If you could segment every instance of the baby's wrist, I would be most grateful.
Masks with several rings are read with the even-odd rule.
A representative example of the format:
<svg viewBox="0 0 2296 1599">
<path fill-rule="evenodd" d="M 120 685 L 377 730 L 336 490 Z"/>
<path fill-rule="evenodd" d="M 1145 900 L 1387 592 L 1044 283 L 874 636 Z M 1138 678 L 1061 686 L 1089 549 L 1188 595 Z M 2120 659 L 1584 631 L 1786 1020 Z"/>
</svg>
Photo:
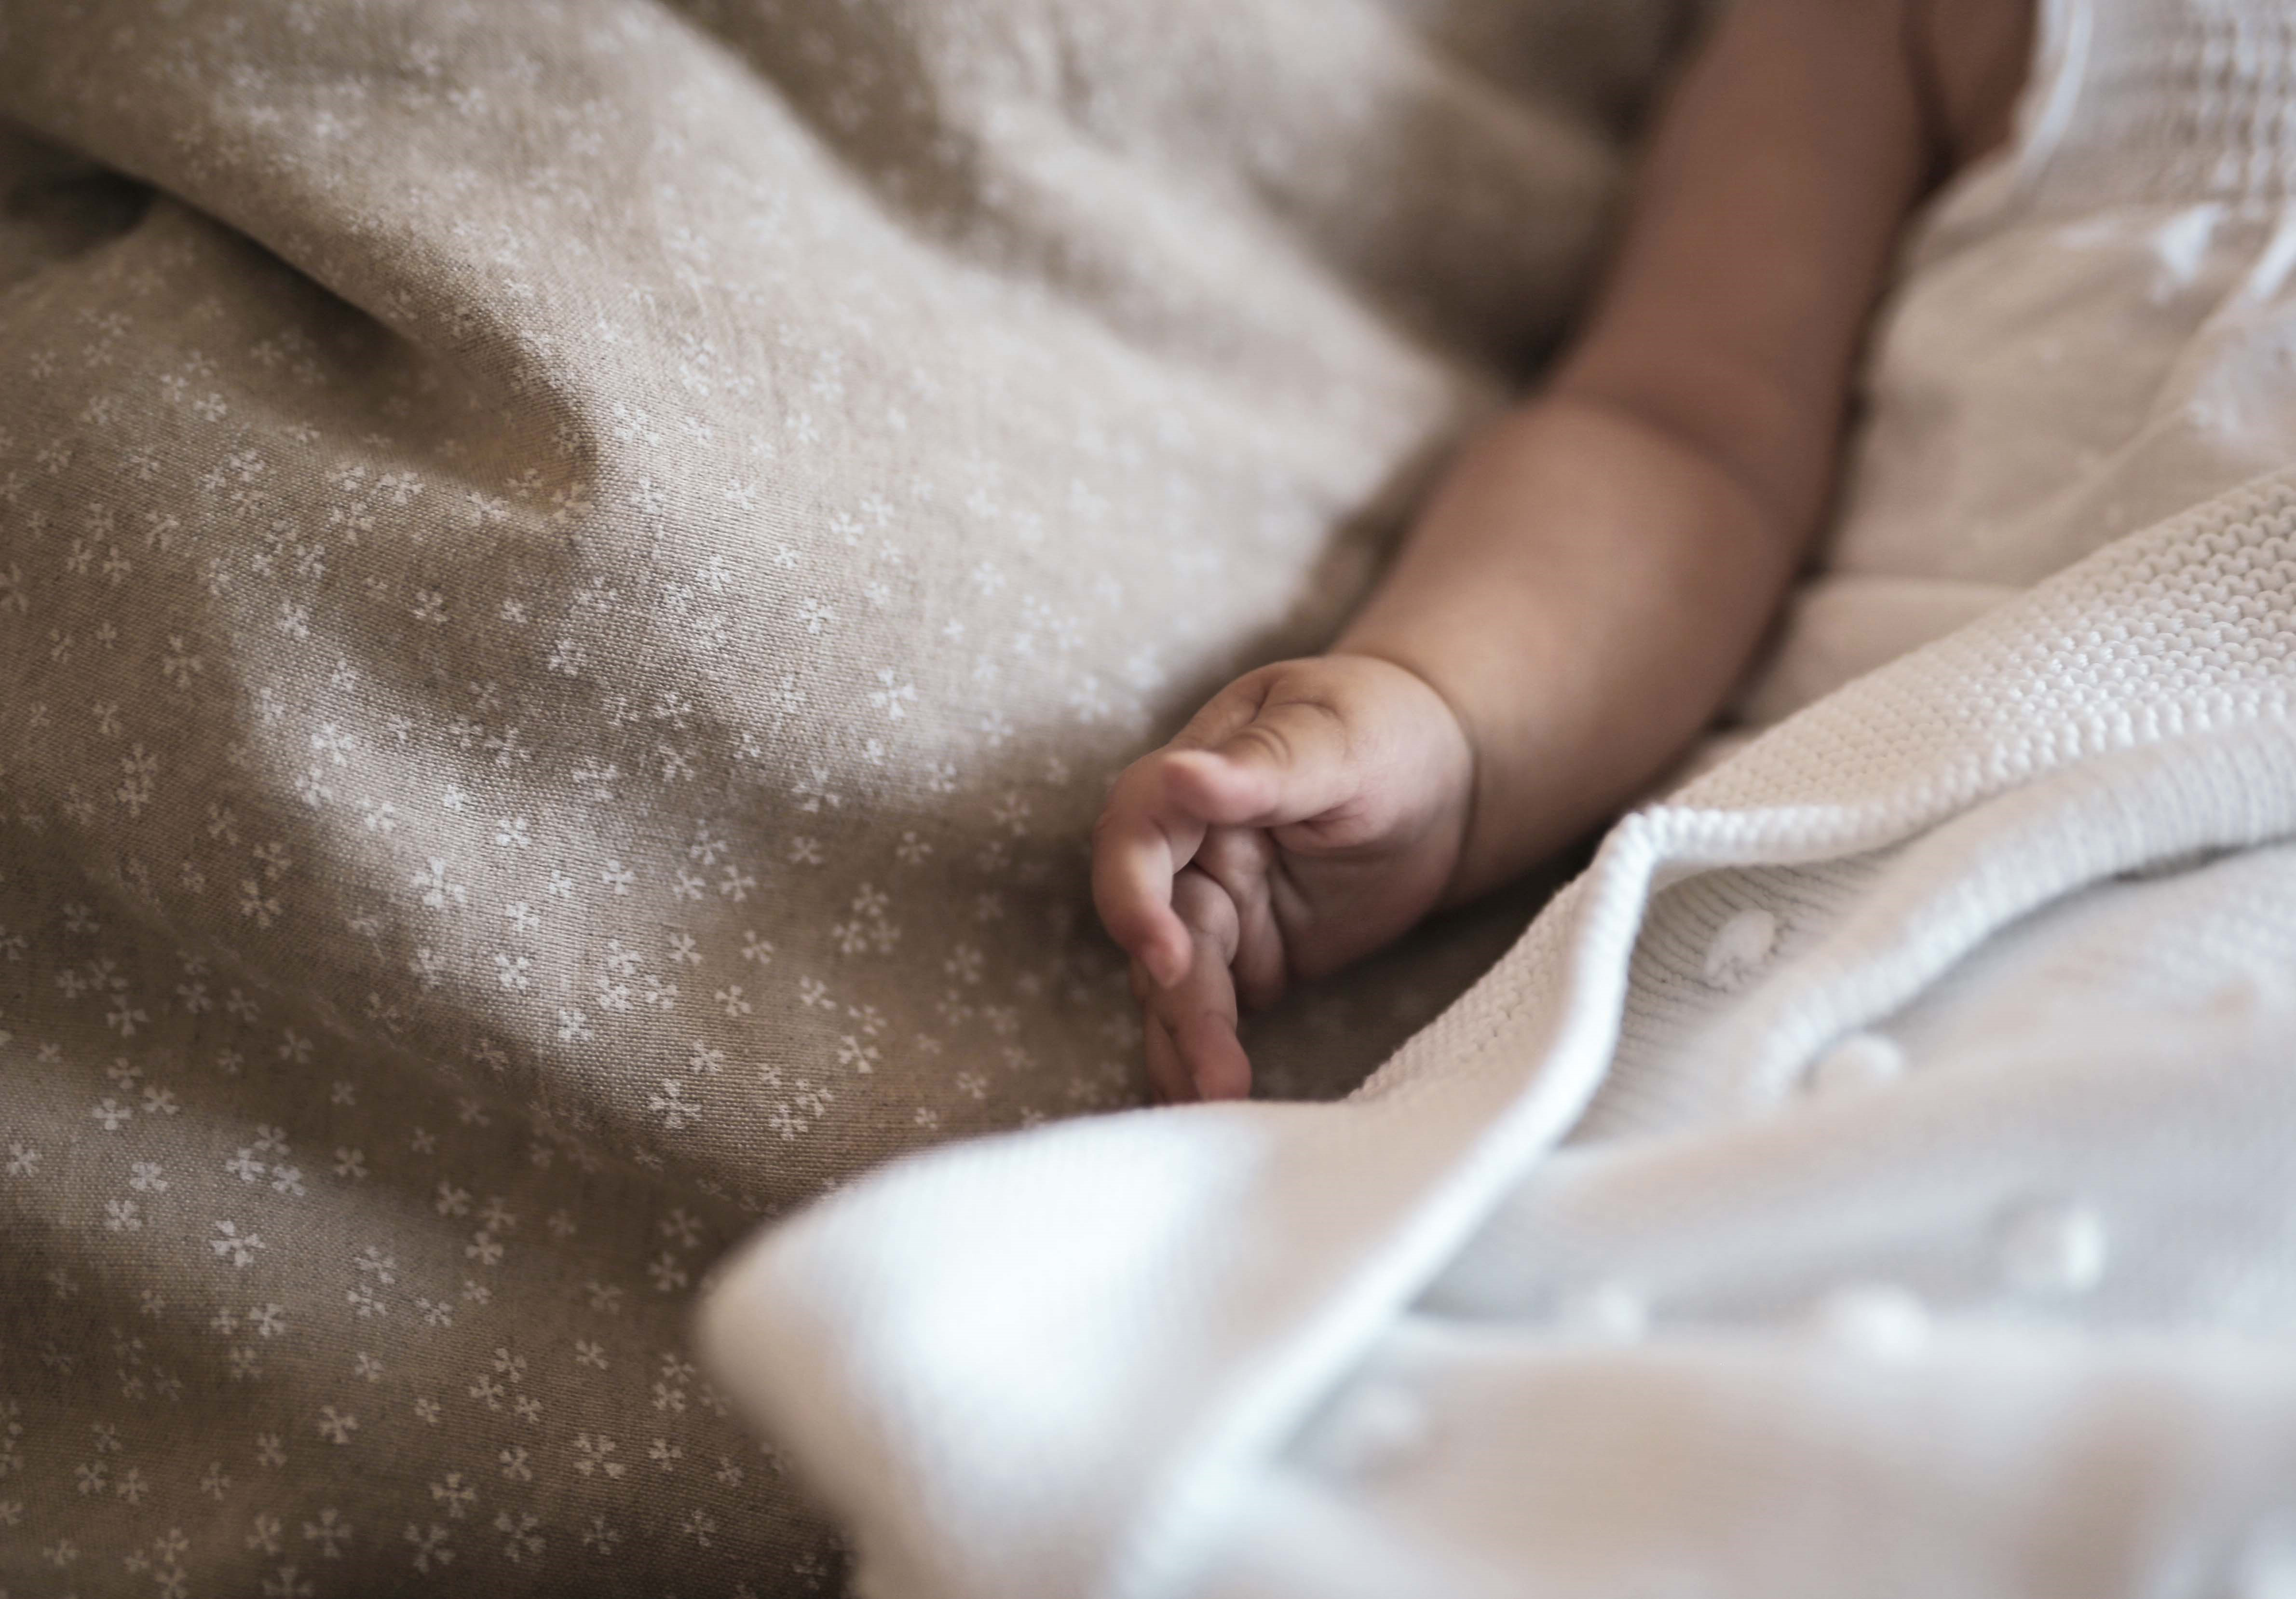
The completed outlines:
<svg viewBox="0 0 2296 1599">
<path fill-rule="evenodd" d="M 1499 885 L 1596 826 L 1680 753 L 1735 679 L 1792 570 L 1795 548 L 1734 476 L 1672 437 L 1606 407 L 1536 401 L 1503 418 L 1464 450 L 1437 490 L 1389 573 L 1334 646 L 1400 664 L 1448 706 L 1474 757 L 1473 821 L 1447 903 L 1456 903 Z"/>
<path fill-rule="evenodd" d="M 1458 804 L 1461 809 L 1459 852 L 1439 902 L 1444 907 L 1462 903 L 1491 884 L 1486 880 L 1469 887 L 1465 876 L 1484 853 L 1478 846 L 1479 824 L 1485 810 L 1484 790 L 1490 767 L 1482 731 L 1486 719 L 1477 713 L 1477 685 L 1445 669 L 1440 656 L 1420 647 L 1407 634 L 1398 636 L 1357 626 L 1347 631 L 1325 651 L 1326 655 L 1372 660 L 1396 669 L 1416 685 L 1428 701 L 1431 713 L 1439 708 L 1461 754 Z"/>
<path fill-rule="evenodd" d="M 1352 629 L 1332 643 L 1324 652 L 1324 656 L 1369 660 L 1394 668 L 1413 681 L 1447 712 L 1451 722 L 1466 742 L 1471 755 L 1474 752 L 1474 741 L 1469 720 L 1457 697 L 1443 682 L 1444 674 L 1407 642 L 1373 636 L 1357 636 Z"/>
</svg>

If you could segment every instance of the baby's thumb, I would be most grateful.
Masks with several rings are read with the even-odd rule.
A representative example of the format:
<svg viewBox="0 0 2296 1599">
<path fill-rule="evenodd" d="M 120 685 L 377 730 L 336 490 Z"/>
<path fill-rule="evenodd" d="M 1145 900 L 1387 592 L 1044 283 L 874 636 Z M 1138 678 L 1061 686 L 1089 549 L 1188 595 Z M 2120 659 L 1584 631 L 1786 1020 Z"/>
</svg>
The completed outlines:
<svg viewBox="0 0 2296 1599">
<path fill-rule="evenodd" d="M 1357 787 L 1347 726 L 1337 711 L 1320 701 L 1293 701 L 1262 707 L 1251 720 L 1213 746 L 1175 753 L 1167 777 L 1177 798 L 1209 824 L 1246 826 L 1275 826 L 1314 817 L 1349 799 Z"/>
</svg>

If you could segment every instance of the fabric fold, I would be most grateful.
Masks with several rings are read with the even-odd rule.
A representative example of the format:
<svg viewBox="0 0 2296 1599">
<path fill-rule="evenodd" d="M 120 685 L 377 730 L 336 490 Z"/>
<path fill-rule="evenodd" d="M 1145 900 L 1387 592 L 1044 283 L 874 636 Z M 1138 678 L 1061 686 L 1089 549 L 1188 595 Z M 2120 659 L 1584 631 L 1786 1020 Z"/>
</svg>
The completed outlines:
<svg viewBox="0 0 2296 1599">
<path fill-rule="evenodd" d="M 1141 1599 L 1190 1591 L 1270 1458 L 1491 1212 L 1612 1087 L 1677 1107 L 1671 1126 L 1721 1126 L 1780 1103 L 1826 1029 L 1782 1025 L 1806 979 L 1827 970 L 1775 875 L 1801 863 L 1865 863 L 1824 922 L 1903 974 L 1901 990 L 1935 987 L 2033 909 L 2112 875 L 2204 847 L 2236 851 L 2295 831 L 2296 490 L 2267 480 L 2120 542 L 1951 636 L 1835 693 L 1663 805 L 1629 817 L 1496 969 L 1342 1104 L 1188 1107 L 956 1148 L 896 1167 L 766 1234 L 729 1267 L 701 1324 L 712 1368 L 796 1454 L 857 1531 L 865 1576 L 880 1599 L 1065 1593 Z M 1672 1044 L 1620 1065 L 1621 1027 L 1674 1009 Z M 947 1342 L 940 1330 L 979 1312 L 995 1336 Z M 1753 979 L 1713 955 L 1743 947 Z"/>
</svg>

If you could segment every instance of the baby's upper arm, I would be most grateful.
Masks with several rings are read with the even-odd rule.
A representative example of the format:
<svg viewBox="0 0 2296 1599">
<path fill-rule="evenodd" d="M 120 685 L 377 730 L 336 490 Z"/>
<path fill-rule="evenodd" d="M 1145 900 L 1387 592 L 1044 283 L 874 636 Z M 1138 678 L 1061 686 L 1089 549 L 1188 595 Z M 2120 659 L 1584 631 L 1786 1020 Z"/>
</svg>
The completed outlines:
<svg viewBox="0 0 2296 1599">
<path fill-rule="evenodd" d="M 2015 108 L 2030 67 L 2035 11 L 2030 0 L 1914 0 L 1912 52 L 1916 72 L 1926 79 L 1926 95 L 1934 135 L 1948 172 L 1964 167 L 2006 140 L 2012 130 Z"/>
<path fill-rule="evenodd" d="M 1905 218 L 1940 169 L 1938 103 L 1969 104 L 1986 53 L 1956 45 L 1949 73 L 1930 64 L 1923 40 L 1966 24 L 1961 12 L 2024 10 L 2024 0 L 1734 0 L 1677 85 L 1652 139 L 1628 227 L 1585 337 L 1557 377 L 1557 388 L 1622 407 L 1693 441 L 1734 473 L 1789 537 L 1804 535 L 1823 504 L 1856 351 Z"/>
</svg>

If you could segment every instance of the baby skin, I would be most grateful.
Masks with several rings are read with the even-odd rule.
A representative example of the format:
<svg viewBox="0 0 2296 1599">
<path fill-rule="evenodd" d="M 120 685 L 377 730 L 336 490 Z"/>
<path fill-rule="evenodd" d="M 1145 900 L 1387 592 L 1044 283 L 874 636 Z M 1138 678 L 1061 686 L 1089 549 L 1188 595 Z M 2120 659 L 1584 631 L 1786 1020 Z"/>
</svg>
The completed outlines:
<svg viewBox="0 0 2296 1599">
<path fill-rule="evenodd" d="M 1684 73 L 1655 124 L 1622 236 L 1583 329 L 1538 392 L 1469 441 L 1434 491 L 1384 579 L 1324 654 L 1262 666 L 1225 687 L 1174 738 L 1119 775 L 1094 833 L 1093 889 L 1101 920 L 1128 956 L 1153 1087 L 1165 1101 L 1242 1097 L 1251 1085 L 1236 1017 L 1391 941 L 1431 913 L 1472 899 L 1580 836 L 1642 791 L 1708 725 L 1751 659 L 1817 527 L 1831 488 L 1857 349 L 1902 225 L 1934 185 L 2006 138 L 2030 52 L 2030 0 L 1734 0 Z"/>
</svg>

